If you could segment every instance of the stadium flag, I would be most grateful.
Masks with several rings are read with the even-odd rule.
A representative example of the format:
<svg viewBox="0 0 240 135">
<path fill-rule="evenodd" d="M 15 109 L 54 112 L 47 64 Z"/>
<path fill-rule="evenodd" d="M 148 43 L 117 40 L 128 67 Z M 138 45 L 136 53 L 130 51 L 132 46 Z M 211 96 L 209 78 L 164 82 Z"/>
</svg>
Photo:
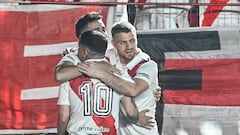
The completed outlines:
<svg viewBox="0 0 240 135">
<path fill-rule="evenodd" d="M 159 64 L 159 80 L 161 85 L 164 90 L 163 94 L 165 103 L 163 117 L 163 131 L 164 135 L 171 135 L 183 133 L 198 135 L 213 135 L 217 133 L 224 135 L 239 134 L 240 130 L 240 92 L 239 88 L 240 84 L 240 31 L 239 27 L 232 27 L 220 29 L 208 28 L 202 28 L 179 30 L 169 30 L 139 33 L 139 46 L 153 58 Z M 53 78 L 53 72 L 63 50 L 67 47 L 72 47 L 77 45 L 77 40 L 74 31 L 74 24 L 78 17 L 90 11 L 98 11 L 103 15 L 105 24 L 108 20 L 108 8 L 100 6 L 89 6 L 45 5 L 35 5 L 1 6 L 0 17 L 0 63 L 2 63 L 0 70 L 0 134 L 35 133 L 39 133 L 56 132 L 57 112 L 57 107 L 56 103 L 58 92 L 58 85 Z"/>
<path fill-rule="evenodd" d="M 218 27 L 235 26 L 239 26 L 240 24 L 240 6 L 238 5 L 240 2 L 239 0 L 200 0 L 197 2 L 202 3 L 209 3 L 209 5 L 199 7 L 199 20 L 200 26 L 205 27 L 211 26 L 212 27 Z"/>
<path fill-rule="evenodd" d="M 5 5 L 1 6 L 0 17 L 1 22 L 0 23 L 0 62 L 2 65 L 0 68 L 0 120 L 0 134 L 35 133 L 33 132 L 39 133 L 56 132 L 57 118 L 57 100 L 59 84 L 54 81 L 53 75 L 55 66 L 60 59 L 61 54 L 66 47 L 73 47 L 77 46 L 77 39 L 75 36 L 75 29 L 74 24 L 79 17 L 84 14 L 91 11 L 98 11 L 103 17 L 105 22 L 107 23 L 108 7 L 98 6 L 84 6 L 62 5 L 51 5 L 46 4 L 42 5 Z"/>
<path fill-rule="evenodd" d="M 208 3 L 213 4 L 221 4 L 223 5 L 207 6 L 207 7 L 204 13 L 204 17 L 202 21 L 202 26 L 211 26 L 220 13 L 223 8 L 224 8 L 224 4 L 226 4 L 230 1 L 228 0 L 210 0 L 210 2 Z"/>
<path fill-rule="evenodd" d="M 139 32 L 139 47 L 149 54 L 159 65 L 159 82 L 163 89 L 164 108 L 163 117 L 163 123 L 162 130 L 164 135 L 235 135 L 240 134 L 240 82 L 240 27 L 226 27 L 224 28 L 202 28 L 179 30 L 169 30 L 150 32 Z"/>
</svg>

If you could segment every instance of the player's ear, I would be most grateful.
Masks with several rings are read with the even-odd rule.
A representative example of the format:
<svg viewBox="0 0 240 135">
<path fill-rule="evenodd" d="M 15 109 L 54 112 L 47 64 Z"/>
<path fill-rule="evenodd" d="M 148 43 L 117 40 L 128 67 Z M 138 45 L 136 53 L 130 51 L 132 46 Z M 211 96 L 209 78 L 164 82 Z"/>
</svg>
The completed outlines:
<svg viewBox="0 0 240 135">
<path fill-rule="evenodd" d="M 89 53 L 88 50 L 89 49 L 84 48 L 83 55 L 84 58 L 88 58 Z"/>
<path fill-rule="evenodd" d="M 113 47 L 116 48 L 116 43 L 112 38 L 111 42 Z"/>
</svg>

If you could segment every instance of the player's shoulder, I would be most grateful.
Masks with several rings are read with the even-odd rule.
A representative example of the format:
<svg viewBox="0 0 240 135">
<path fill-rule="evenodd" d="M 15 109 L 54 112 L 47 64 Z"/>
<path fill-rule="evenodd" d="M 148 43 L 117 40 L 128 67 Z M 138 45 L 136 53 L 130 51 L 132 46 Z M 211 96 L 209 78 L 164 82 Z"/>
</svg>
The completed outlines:
<svg viewBox="0 0 240 135">
<path fill-rule="evenodd" d="M 63 56 L 61 60 L 63 62 L 70 62 L 74 64 L 75 65 L 80 62 L 80 60 L 78 56 L 74 54 L 68 54 L 64 56 Z"/>
<path fill-rule="evenodd" d="M 142 59 L 146 62 L 144 64 L 148 65 L 157 66 L 157 63 L 153 60 L 151 58 L 147 53 L 143 52 L 141 52 L 141 55 Z"/>
<path fill-rule="evenodd" d="M 144 62 L 140 67 L 144 68 L 148 68 L 149 70 L 157 68 L 158 66 L 156 62 L 150 59 L 150 60 Z"/>
<path fill-rule="evenodd" d="M 116 50 L 113 48 L 109 49 L 108 49 L 105 54 L 105 56 L 110 57 L 116 55 Z"/>
<path fill-rule="evenodd" d="M 88 77 L 79 77 L 69 80 L 69 84 L 71 88 L 75 90 L 76 88 L 77 90 L 79 86 L 86 84 L 91 84 L 92 82 L 90 78 Z"/>
<path fill-rule="evenodd" d="M 153 60 L 151 59 L 147 62 L 152 65 L 156 65 L 157 67 L 157 63 Z"/>
</svg>

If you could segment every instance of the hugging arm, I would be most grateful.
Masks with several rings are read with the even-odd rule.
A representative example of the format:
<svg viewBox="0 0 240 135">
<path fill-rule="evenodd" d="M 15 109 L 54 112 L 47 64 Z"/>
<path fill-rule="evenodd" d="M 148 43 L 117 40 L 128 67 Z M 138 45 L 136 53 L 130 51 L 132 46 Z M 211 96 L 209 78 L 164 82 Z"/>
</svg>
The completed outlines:
<svg viewBox="0 0 240 135">
<path fill-rule="evenodd" d="M 147 129 L 151 129 L 153 127 L 154 123 L 152 120 L 154 118 L 145 114 L 150 110 L 146 109 L 140 112 L 138 112 L 138 110 L 133 98 L 127 96 L 123 96 L 122 100 L 121 98 L 121 103 L 125 113 L 126 113 L 125 115 L 127 116 L 128 120 L 129 121 L 138 125 L 142 127 Z"/>
<path fill-rule="evenodd" d="M 139 115 L 138 110 L 135 103 L 133 98 L 125 96 L 123 96 L 121 100 L 121 103 L 126 113 L 126 116 L 127 114 L 129 120 L 134 123 L 137 123 L 139 119 Z"/>
<path fill-rule="evenodd" d="M 149 88 L 149 86 L 147 82 L 141 79 L 135 78 L 133 80 L 125 78 L 122 77 L 107 70 L 103 68 L 99 68 L 99 66 L 100 64 L 104 64 L 108 66 L 112 66 L 108 63 L 104 63 L 88 62 L 84 62 L 79 65 L 79 70 L 83 73 L 88 75 L 89 76 L 97 78 L 101 80 L 118 92 L 124 95 L 132 97 L 136 97 L 138 95 L 142 92 Z M 103 65 L 101 66 L 104 67 Z"/>
<path fill-rule="evenodd" d="M 72 64 L 74 63 L 68 62 L 63 62 L 62 64 L 58 65 L 55 69 L 54 75 L 54 79 L 58 82 L 64 82 L 70 80 L 79 76 L 83 75 L 80 71 L 79 73 L 78 66 L 74 65 Z"/>
</svg>

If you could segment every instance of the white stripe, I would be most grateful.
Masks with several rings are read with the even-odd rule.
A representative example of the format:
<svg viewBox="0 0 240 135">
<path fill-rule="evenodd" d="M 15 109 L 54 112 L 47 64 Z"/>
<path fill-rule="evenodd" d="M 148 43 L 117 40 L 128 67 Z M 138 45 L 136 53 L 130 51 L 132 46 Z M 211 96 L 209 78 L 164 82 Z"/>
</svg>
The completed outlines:
<svg viewBox="0 0 240 135">
<path fill-rule="evenodd" d="M 4 135 L 10 134 L 8 135 L 12 134 L 10 135 L 15 134 L 20 135 L 29 134 L 33 134 L 40 133 L 38 134 L 42 133 L 40 134 L 47 133 L 57 133 L 57 129 L 55 128 L 51 128 L 47 129 L 43 129 L 39 130 L 41 129 L 37 130 L 18 130 L 14 129 L 16 130 L 11 129 L 9 130 L 10 129 L 4 130 L 0 130 L 0 134 L 6 134 Z"/>
<path fill-rule="evenodd" d="M 59 86 L 55 86 L 53 87 L 45 87 L 41 88 L 25 89 L 21 90 L 21 100 L 32 100 L 47 99 L 54 98 L 58 97 Z"/>
<path fill-rule="evenodd" d="M 13 5 L 6 3 L 0 3 L 0 6 L 1 10 L 10 11 L 17 11 L 28 12 L 32 12 L 37 11 L 35 12 L 44 11 L 54 11 L 68 9 L 76 8 L 80 8 L 82 6 L 76 5 L 70 5 L 62 4 L 64 5 L 56 4 L 38 4 L 30 5 L 32 4 L 26 5 L 14 5 L 13 3 Z"/>
<path fill-rule="evenodd" d="M 164 108 L 164 112 L 163 131 L 164 135 L 171 135 L 175 134 L 180 131 L 185 132 L 190 135 L 235 135 L 240 134 L 239 132 L 240 126 L 239 124 L 240 120 L 240 107 L 238 106 L 213 106 L 191 105 L 183 105 L 169 104 L 165 104 Z"/>
<path fill-rule="evenodd" d="M 24 48 L 24 57 L 41 56 L 46 56 L 51 55 L 62 54 L 65 49 L 69 47 L 77 47 L 77 42 L 69 42 L 65 43 L 56 44 L 44 45 L 25 45 Z"/>
</svg>

